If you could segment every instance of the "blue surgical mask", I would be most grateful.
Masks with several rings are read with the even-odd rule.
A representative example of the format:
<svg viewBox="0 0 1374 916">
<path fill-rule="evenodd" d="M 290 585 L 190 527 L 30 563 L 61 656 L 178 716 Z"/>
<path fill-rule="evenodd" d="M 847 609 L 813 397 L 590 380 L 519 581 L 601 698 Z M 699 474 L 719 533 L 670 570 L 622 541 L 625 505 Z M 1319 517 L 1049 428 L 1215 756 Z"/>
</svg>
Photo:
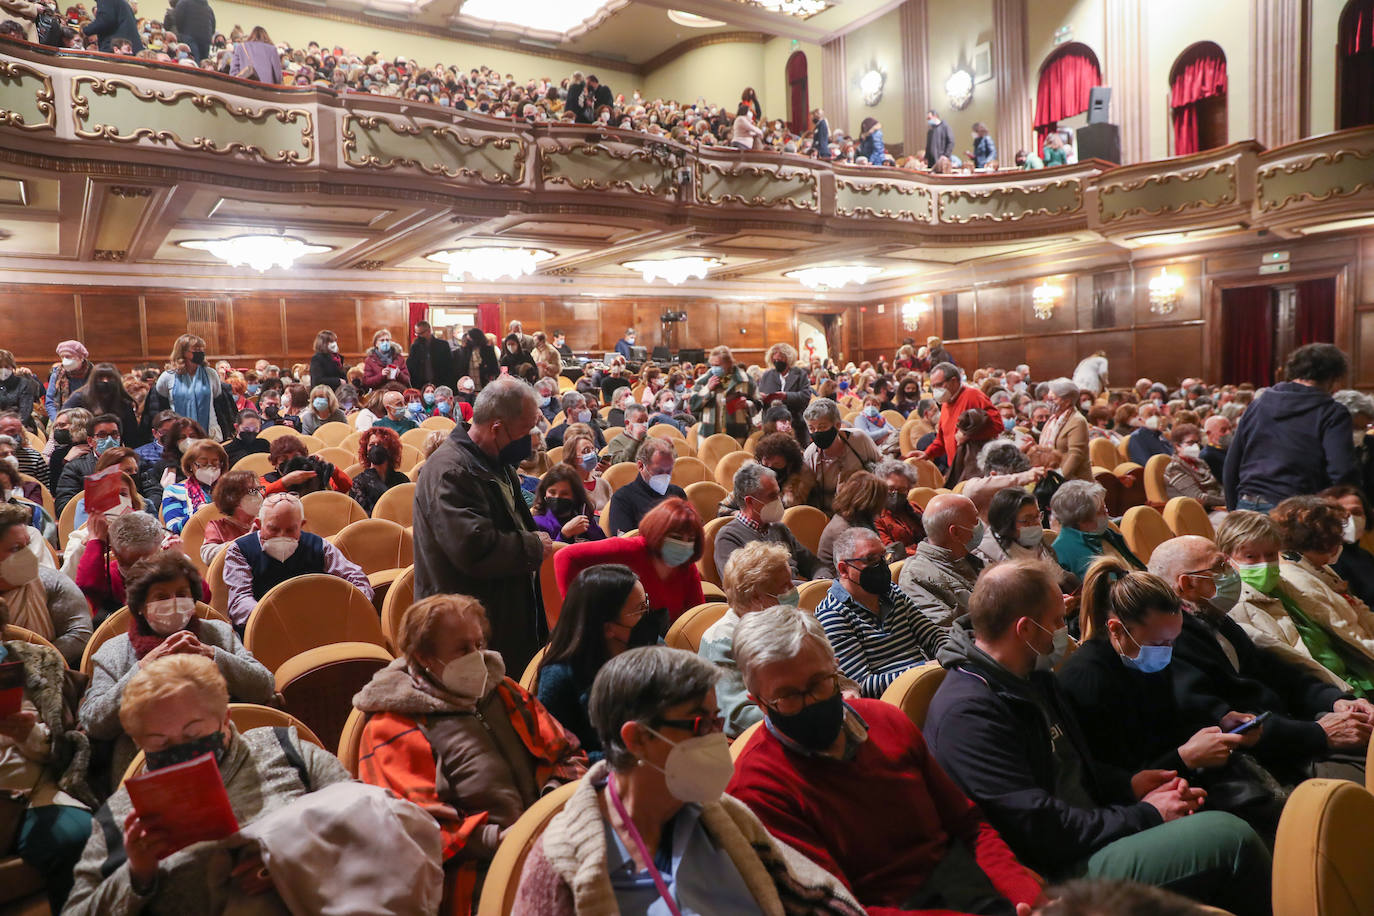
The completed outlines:
<svg viewBox="0 0 1374 916">
<path fill-rule="evenodd" d="M 724 371 L 722 367 L 717 365 L 718 366 L 711 366 L 708 371 L 710 376 L 717 377 L 723 375 Z"/>
<path fill-rule="evenodd" d="M 254 384 L 252 385 L 248 385 L 246 389 L 246 393 L 251 396 L 255 396 L 259 394 L 261 390 L 261 386 Z"/>
<path fill-rule="evenodd" d="M 668 537 L 663 542 L 660 553 L 663 560 L 670 567 L 680 567 L 690 561 L 695 551 L 695 542 L 687 541 L 676 538 Z"/>
<path fill-rule="evenodd" d="M 448 401 L 438 403 L 438 410 L 440 415 L 445 416 L 450 415 L 452 408 L 452 403 Z"/>
<path fill-rule="evenodd" d="M 539 396 L 539 403 L 540 407 L 547 407 L 552 400 L 551 396 Z"/>
<path fill-rule="evenodd" d="M 597 453 L 593 451 L 587 453 L 580 459 L 580 463 L 584 471 L 590 472 L 596 467 L 599 462 L 599 457 Z"/>
<path fill-rule="evenodd" d="M 580 423 L 589 423 L 591 419 L 591 411 L 584 409 L 578 412 L 576 416 L 576 421 Z"/>
<path fill-rule="evenodd" d="M 1146 674 L 1156 673 L 1167 667 L 1170 663 L 1172 655 L 1172 646 L 1141 646 L 1123 626 L 1123 630 L 1128 638 L 1134 643 L 1139 651 L 1137 657 L 1132 658 L 1120 653 L 1121 661 L 1128 667 Z"/>
<path fill-rule="evenodd" d="M 1014 430 L 1015 426 L 1015 422 L 1014 418 L 1005 418 L 1003 422 L 1005 431 L 1010 431 Z"/>
<path fill-rule="evenodd" d="M 795 586 L 787 592 L 777 596 L 776 601 L 778 605 L 783 605 L 793 607 L 799 606 L 799 591 Z"/>
<path fill-rule="evenodd" d="M 313 399 L 312 404 L 317 411 L 322 412 L 328 409 L 329 405 L 328 399 L 324 397 L 318 397 Z"/>
<path fill-rule="evenodd" d="M 95 453 L 100 456 L 109 449 L 120 445 L 120 439 L 116 435 L 98 438 L 95 445 Z"/>
<path fill-rule="evenodd" d="M 431 393 L 425 393 L 422 397 L 424 404 L 431 407 L 435 405 L 435 396 Z"/>
<path fill-rule="evenodd" d="M 874 406 L 870 405 L 864 407 L 863 411 L 865 415 L 871 418 L 877 418 L 880 414 L 880 409 Z"/>
</svg>

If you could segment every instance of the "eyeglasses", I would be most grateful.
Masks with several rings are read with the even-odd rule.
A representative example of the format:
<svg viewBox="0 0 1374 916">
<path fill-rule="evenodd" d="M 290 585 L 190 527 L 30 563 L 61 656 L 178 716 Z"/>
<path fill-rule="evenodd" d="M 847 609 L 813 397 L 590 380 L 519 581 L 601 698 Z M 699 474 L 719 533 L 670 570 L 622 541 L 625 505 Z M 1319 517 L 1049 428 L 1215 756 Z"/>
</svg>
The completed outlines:
<svg viewBox="0 0 1374 916">
<path fill-rule="evenodd" d="M 647 595 L 642 603 L 630 615 L 633 621 L 637 622 L 650 612 L 651 606 Z"/>
<path fill-rule="evenodd" d="M 795 715 L 812 703 L 825 701 L 833 697 L 840 690 L 838 672 L 832 672 L 821 677 L 812 683 L 804 690 L 783 692 L 774 697 L 771 702 L 765 702 L 764 705 L 782 715 Z"/>
<path fill-rule="evenodd" d="M 690 732 L 694 737 L 698 737 L 723 731 L 725 722 L 723 717 L 716 715 L 714 716 L 697 716 L 686 719 L 669 719 L 665 718 L 657 720 L 658 725 Z"/>
<path fill-rule="evenodd" d="M 862 569 L 870 567 L 884 560 L 886 554 L 876 554 L 871 556 L 846 559 L 839 561 L 848 565 Z"/>
<path fill-rule="evenodd" d="M 1189 572 L 1184 573 L 1185 576 L 1196 578 L 1216 579 L 1233 571 L 1233 567 L 1229 561 L 1223 561 L 1209 569 Z"/>
</svg>

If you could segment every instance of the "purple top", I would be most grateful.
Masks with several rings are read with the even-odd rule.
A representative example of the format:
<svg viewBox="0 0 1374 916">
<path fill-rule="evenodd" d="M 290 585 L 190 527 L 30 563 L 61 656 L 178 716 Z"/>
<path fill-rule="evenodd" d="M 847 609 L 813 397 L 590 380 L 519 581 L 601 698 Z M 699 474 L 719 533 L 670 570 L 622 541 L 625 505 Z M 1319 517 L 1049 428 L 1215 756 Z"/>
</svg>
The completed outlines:
<svg viewBox="0 0 1374 916">
<path fill-rule="evenodd" d="M 266 42 L 254 41 L 244 41 L 234 45 L 230 70 L 230 75 L 236 75 L 247 66 L 251 66 L 255 72 L 257 81 L 276 85 L 281 85 L 283 77 L 279 52 L 275 46 Z"/>
<path fill-rule="evenodd" d="M 556 542 L 573 543 L 562 535 L 562 527 L 564 523 L 559 521 L 549 509 L 543 513 L 532 517 L 536 525 Z M 603 539 L 607 536 L 600 526 L 597 517 L 593 515 L 589 526 L 585 532 L 578 537 L 578 541 L 593 541 Z"/>
<path fill-rule="evenodd" d="M 227 614 L 236 626 L 242 628 L 258 602 L 252 591 L 252 572 L 246 559 L 236 543 L 230 543 L 226 550 L 223 569 L 223 578 L 228 591 Z M 360 567 L 350 561 L 332 544 L 326 541 L 324 545 L 324 568 L 318 572 L 339 577 L 356 586 L 371 600 L 374 593 L 367 575 Z"/>
</svg>

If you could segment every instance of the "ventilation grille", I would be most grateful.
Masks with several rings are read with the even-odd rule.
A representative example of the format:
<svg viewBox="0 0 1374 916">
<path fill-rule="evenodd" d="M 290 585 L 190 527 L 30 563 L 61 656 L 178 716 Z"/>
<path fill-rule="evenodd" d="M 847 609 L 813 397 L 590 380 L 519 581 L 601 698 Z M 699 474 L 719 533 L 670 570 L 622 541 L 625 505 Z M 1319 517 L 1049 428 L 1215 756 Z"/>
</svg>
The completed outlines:
<svg viewBox="0 0 1374 916">
<path fill-rule="evenodd" d="M 186 298 L 186 309 L 187 332 L 205 339 L 207 352 L 212 353 L 224 352 L 220 342 L 221 326 L 221 316 L 227 316 L 229 303 L 228 299 L 204 298 Z"/>
</svg>

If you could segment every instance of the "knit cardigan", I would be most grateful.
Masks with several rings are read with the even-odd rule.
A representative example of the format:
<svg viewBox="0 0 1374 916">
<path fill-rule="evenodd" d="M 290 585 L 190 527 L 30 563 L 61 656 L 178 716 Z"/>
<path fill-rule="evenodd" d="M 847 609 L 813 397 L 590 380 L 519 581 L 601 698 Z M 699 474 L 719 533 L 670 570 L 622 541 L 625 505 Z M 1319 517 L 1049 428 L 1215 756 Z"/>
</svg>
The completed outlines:
<svg viewBox="0 0 1374 916">
<path fill-rule="evenodd" d="M 609 766 L 603 761 L 596 764 L 581 781 L 561 812 L 553 817 L 526 859 L 512 912 L 545 916 L 609 916 L 620 912 L 608 871 L 605 829 L 597 786 L 606 780 Z M 725 850 L 757 903 L 762 916 L 790 914 L 838 914 L 860 916 L 865 912 L 839 880 L 784 843 L 770 836 L 758 819 L 740 802 L 724 794 L 719 800 L 702 806 L 701 823 L 714 842 Z"/>
</svg>

